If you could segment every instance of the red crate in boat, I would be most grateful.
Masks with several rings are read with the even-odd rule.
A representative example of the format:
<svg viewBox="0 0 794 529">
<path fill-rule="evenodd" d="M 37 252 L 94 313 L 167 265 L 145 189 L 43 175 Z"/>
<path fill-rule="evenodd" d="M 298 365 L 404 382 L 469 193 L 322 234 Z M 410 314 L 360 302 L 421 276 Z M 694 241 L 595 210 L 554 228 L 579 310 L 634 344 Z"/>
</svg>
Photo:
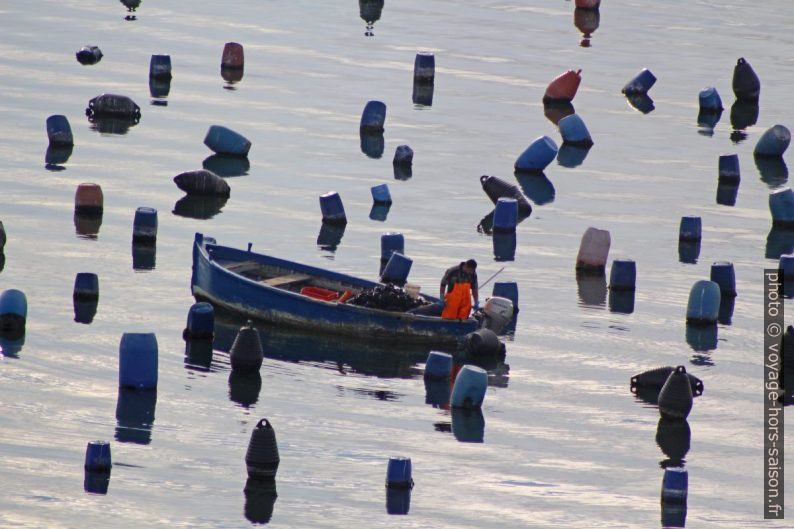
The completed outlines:
<svg viewBox="0 0 794 529">
<path fill-rule="evenodd" d="M 313 298 L 322 300 L 327 301 L 331 301 L 337 299 L 339 293 L 335 291 L 322 288 L 318 287 L 307 286 L 300 289 L 300 294 L 308 296 Z"/>
</svg>

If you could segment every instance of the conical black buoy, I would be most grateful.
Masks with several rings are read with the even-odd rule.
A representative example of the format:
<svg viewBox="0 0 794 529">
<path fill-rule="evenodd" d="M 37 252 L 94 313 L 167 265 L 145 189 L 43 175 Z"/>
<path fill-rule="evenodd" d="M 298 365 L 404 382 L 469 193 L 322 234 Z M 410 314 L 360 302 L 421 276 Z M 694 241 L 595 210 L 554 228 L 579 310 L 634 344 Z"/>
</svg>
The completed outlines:
<svg viewBox="0 0 794 529">
<path fill-rule="evenodd" d="M 738 100 L 753 102 L 758 102 L 760 93 L 760 80 L 748 62 L 743 58 L 739 58 L 734 69 L 732 84 L 733 90 Z"/>
<path fill-rule="evenodd" d="M 684 366 L 678 366 L 670 375 L 661 390 L 659 394 L 658 404 L 660 413 L 663 417 L 685 419 L 691 410 L 693 402 L 693 396 L 689 379 Z"/>
<path fill-rule="evenodd" d="M 258 331 L 253 326 L 250 320 L 239 331 L 230 350 L 230 355 L 231 367 L 234 372 L 245 373 L 258 372 L 261 367 L 263 359 L 263 351 Z"/>
<path fill-rule="evenodd" d="M 261 479 L 275 477 L 280 461 L 276 439 L 274 430 L 268 420 L 264 418 L 261 419 L 252 432 L 245 458 L 245 460 L 249 477 Z"/>
</svg>

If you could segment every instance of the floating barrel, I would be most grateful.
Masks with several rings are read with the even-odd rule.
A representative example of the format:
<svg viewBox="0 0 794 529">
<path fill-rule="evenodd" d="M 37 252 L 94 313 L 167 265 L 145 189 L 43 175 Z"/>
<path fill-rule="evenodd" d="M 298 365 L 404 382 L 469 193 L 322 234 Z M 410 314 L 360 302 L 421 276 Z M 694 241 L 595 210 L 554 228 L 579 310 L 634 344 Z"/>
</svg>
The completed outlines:
<svg viewBox="0 0 794 529">
<path fill-rule="evenodd" d="M 794 193 L 790 188 L 786 188 L 770 193 L 769 200 L 769 206 L 773 222 L 773 226 L 777 226 L 789 228 L 794 226 Z"/>
<path fill-rule="evenodd" d="M 252 478 L 271 478 L 275 477 L 280 461 L 278 449 L 274 430 L 268 420 L 263 417 L 257 424 L 253 430 L 251 436 L 245 458 L 248 476 Z"/>
<path fill-rule="evenodd" d="M 334 224 L 346 224 L 347 220 L 341 198 L 336 191 L 331 191 L 320 196 L 319 199 L 323 222 L 326 222 Z"/>
<path fill-rule="evenodd" d="M 133 227 L 133 242 L 152 242 L 156 239 L 158 223 L 157 216 L 157 210 L 150 207 L 138 207 L 135 213 Z"/>
<path fill-rule="evenodd" d="M 198 170 L 189 171 L 178 174 L 173 179 L 178 188 L 189 194 L 208 196 L 217 196 L 228 197 L 230 194 L 230 187 L 227 182 L 217 175 L 209 170 L 202 169 Z"/>
<path fill-rule="evenodd" d="M 94 64 L 100 61 L 103 56 L 103 54 L 98 46 L 90 45 L 86 45 L 76 52 L 76 58 L 81 64 L 85 65 L 89 65 Z"/>
<path fill-rule="evenodd" d="M 657 427 L 655 439 L 657 444 L 664 454 L 671 460 L 666 463 L 670 466 L 683 465 L 683 460 L 690 448 L 691 442 L 691 431 L 687 421 L 682 419 L 674 419 L 666 417 L 660 417 Z"/>
<path fill-rule="evenodd" d="M 518 287 L 516 282 L 495 282 L 492 291 L 492 296 L 505 298 L 510 300 L 513 304 L 513 308 L 514 314 L 518 312 Z"/>
<path fill-rule="evenodd" d="M 373 200 L 374 204 L 391 204 L 392 201 L 389 189 L 387 184 L 379 184 L 371 188 L 371 193 Z"/>
<path fill-rule="evenodd" d="M 548 86 L 544 94 L 543 101 L 544 104 L 562 103 L 570 103 L 575 96 L 581 81 L 581 69 L 577 71 L 569 70 L 561 74 L 552 81 Z"/>
<path fill-rule="evenodd" d="M 75 215 L 96 216 L 103 214 L 103 193 L 101 188 L 98 184 L 92 183 L 81 183 L 78 187 L 75 193 Z"/>
<path fill-rule="evenodd" d="M 686 469 L 680 467 L 666 468 L 663 479 L 661 496 L 664 503 L 686 503 L 688 490 L 688 473 Z"/>
<path fill-rule="evenodd" d="M 187 318 L 187 325 L 183 333 L 183 339 L 187 340 L 204 339 L 212 339 L 214 335 L 214 308 L 210 303 L 204 302 L 197 302 L 190 307 Z"/>
<path fill-rule="evenodd" d="M 63 115 L 52 115 L 47 118 L 46 123 L 46 128 L 50 147 L 68 147 L 73 145 L 73 134 L 68 119 Z"/>
<path fill-rule="evenodd" d="M 622 93 L 627 95 L 646 94 L 656 82 L 657 78 L 645 67 L 641 72 L 625 85 L 622 90 Z"/>
<path fill-rule="evenodd" d="M 0 335 L 15 336 L 24 332 L 27 314 L 27 302 L 25 294 L 21 291 L 16 289 L 10 289 L 3 291 L 0 295 Z"/>
<path fill-rule="evenodd" d="M 722 102 L 718 92 L 715 87 L 707 87 L 700 91 L 699 96 L 699 106 L 701 112 L 709 112 L 713 113 L 720 112 L 723 110 Z"/>
<path fill-rule="evenodd" d="M 156 79 L 172 79 L 171 66 L 171 59 L 169 55 L 153 54 L 150 60 L 149 77 Z"/>
<path fill-rule="evenodd" d="M 517 202 L 518 214 L 521 218 L 525 218 L 531 214 L 532 209 L 530 203 L 521 191 L 518 186 L 511 184 L 494 176 L 484 175 L 480 177 L 480 182 L 484 191 L 492 201 L 496 205 L 501 197 L 514 198 Z"/>
<path fill-rule="evenodd" d="M 500 197 L 497 202 L 494 214 L 493 229 L 496 232 L 514 232 L 518 221 L 518 207 L 517 202 L 514 198 Z"/>
<path fill-rule="evenodd" d="M 781 157 L 790 144 L 791 136 L 789 129 L 782 125 L 777 124 L 765 131 L 759 139 L 754 149 L 754 156 L 775 157 Z"/>
<path fill-rule="evenodd" d="M 760 80 L 748 62 L 743 58 L 739 58 L 733 72 L 732 87 L 735 95 L 738 100 L 753 102 L 757 102 L 760 94 Z"/>
<path fill-rule="evenodd" d="M 679 232 L 679 241 L 700 241 L 702 237 L 702 225 L 701 218 L 696 216 L 685 216 L 681 218 Z"/>
<path fill-rule="evenodd" d="M 738 184 L 740 180 L 740 174 L 739 159 L 737 154 L 719 155 L 718 168 L 718 181 L 726 183 L 734 183 Z"/>
<path fill-rule="evenodd" d="M 453 407 L 481 407 L 487 387 L 487 374 L 485 370 L 479 367 L 471 365 L 464 365 L 459 372 L 455 380 L 450 401 Z"/>
<path fill-rule="evenodd" d="M 227 42 L 224 46 L 222 54 L 221 69 L 243 69 L 244 65 L 244 54 L 243 47 L 241 44 L 234 42 Z"/>
<path fill-rule="evenodd" d="M 109 471 L 112 465 L 111 460 L 111 454 L 110 443 L 103 441 L 91 441 L 87 444 L 84 467 L 86 471 Z"/>
<path fill-rule="evenodd" d="M 415 57 L 414 70 L 414 83 L 430 84 L 434 83 L 435 63 L 434 53 L 429 52 L 418 52 Z"/>
<path fill-rule="evenodd" d="M 586 272 L 603 273 L 606 265 L 610 244 L 610 235 L 608 231 L 589 227 L 585 232 L 582 237 L 578 254 L 576 260 L 576 270 Z"/>
<path fill-rule="evenodd" d="M 393 160 L 393 166 L 411 166 L 413 158 L 414 153 L 410 146 L 406 145 L 401 145 L 396 148 L 395 153 Z"/>
<path fill-rule="evenodd" d="M 592 139 L 581 117 L 576 114 L 572 114 L 561 119 L 558 124 L 559 129 L 563 139 L 564 144 L 579 146 L 584 147 L 589 147 L 593 145 Z"/>
<path fill-rule="evenodd" d="M 687 322 L 697 324 L 713 324 L 717 321 L 721 299 L 720 286 L 713 281 L 699 280 L 693 286 L 690 292 L 687 308 Z"/>
<path fill-rule="evenodd" d="M 102 94 L 90 100 L 86 112 L 89 117 L 94 116 L 112 116 L 123 117 L 133 119 L 139 119 L 141 114 L 140 107 L 132 101 L 129 97 L 115 94 Z"/>
<path fill-rule="evenodd" d="M 666 366 L 652 369 L 634 376 L 630 380 L 631 391 L 636 393 L 642 390 L 660 391 L 670 376 L 677 368 L 670 366 Z M 692 395 L 696 397 L 702 394 L 704 389 L 702 381 L 692 374 L 687 373 L 690 385 Z"/>
<path fill-rule="evenodd" d="M 240 373 L 259 373 L 263 360 L 263 351 L 259 333 L 250 320 L 238 331 L 230 350 L 230 361 L 233 372 Z"/>
<path fill-rule="evenodd" d="M 204 139 L 204 144 L 213 151 L 218 154 L 222 154 L 230 156 L 247 156 L 251 146 L 251 142 L 243 136 L 229 128 L 217 125 L 211 125 Z"/>
<path fill-rule="evenodd" d="M 614 259 L 611 266 L 609 288 L 617 290 L 635 290 L 636 280 L 636 265 L 634 261 L 629 259 Z"/>
<path fill-rule="evenodd" d="M 412 265 L 412 260 L 401 253 L 393 251 L 381 275 L 381 281 L 384 283 L 392 283 L 401 286 L 405 284 Z"/>
<path fill-rule="evenodd" d="M 450 354 L 437 351 L 430 351 L 427 358 L 424 373 L 424 377 L 430 379 L 446 379 L 450 374 L 452 367 L 453 360 Z"/>
<path fill-rule="evenodd" d="M 529 173 L 540 173 L 554 160 L 557 154 L 558 150 L 557 146 L 553 140 L 547 136 L 542 136 L 533 141 L 518 158 L 514 165 L 515 171 Z"/>
<path fill-rule="evenodd" d="M 120 341 L 119 368 L 119 386 L 140 389 L 149 389 L 156 388 L 158 380 L 158 344 L 154 333 L 124 333 Z"/>
<path fill-rule="evenodd" d="M 99 298 L 99 286 L 97 274 L 93 273 L 81 272 L 76 275 L 73 291 L 73 298 L 83 300 L 94 300 Z"/>
<path fill-rule="evenodd" d="M 380 101 L 374 100 L 368 102 L 363 110 L 360 122 L 360 130 L 367 132 L 382 132 L 384 129 L 384 125 L 386 114 L 386 105 Z"/>
<path fill-rule="evenodd" d="M 678 366 L 670 375 L 660 391 L 658 399 L 659 410 L 661 415 L 672 418 L 686 418 L 691 410 L 693 401 L 693 396 L 689 377 L 688 377 L 684 366 Z"/>
<path fill-rule="evenodd" d="M 737 295 L 736 290 L 736 285 L 734 267 L 731 262 L 720 261 L 712 264 L 710 272 L 710 280 L 719 285 L 721 293 L 721 298 L 730 297 L 734 297 Z"/>
<path fill-rule="evenodd" d="M 412 466 L 410 458 L 402 457 L 391 457 L 388 462 L 386 480 L 386 487 L 393 488 L 411 489 L 415 485 L 412 476 Z"/>
<path fill-rule="evenodd" d="M 467 352 L 473 355 L 496 355 L 500 354 L 504 351 L 504 347 L 495 332 L 486 328 L 481 328 L 464 336 L 464 347 Z"/>
<path fill-rule="evenodd" d="M 576 8 L 582 9 L 586 9 L 597 10 L 600 6 L 600 0 L 576 0 L 575 3 Z"/>
<path fill-rule="evenodd" d="M 384 267 L 390 258 L 392 253 L 397 252 L 403 254 L 405 253 L 404 248 L 404 237 L 401 233 L 395 232 L 388 232 L 381 235 L 381 268 Z"/>
<path fill-rule="evenodd" d="M 786 254 L 780 256 L 779 260 L 779 264 L 778 268 L 782 270 L 782 276 L 787 279 L 794 279 L 794 254 Z"/>
</svg>

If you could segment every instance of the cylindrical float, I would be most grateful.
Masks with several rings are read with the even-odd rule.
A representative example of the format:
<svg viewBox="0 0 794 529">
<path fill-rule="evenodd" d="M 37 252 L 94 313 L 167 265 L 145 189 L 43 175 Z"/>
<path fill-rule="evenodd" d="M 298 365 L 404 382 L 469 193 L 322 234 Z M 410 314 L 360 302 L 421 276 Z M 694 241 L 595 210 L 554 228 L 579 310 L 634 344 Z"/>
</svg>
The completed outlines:
<svg viewBox="0 0 794 529">
<path fill-rule="evenodd" d="M 794 227 L 794 193 L 791 188 L 785 188 L 770 193 L 769 200 L 769 206 L 774 226 L 778 226 L 787 228 Z"/>
<path fill-rule="evenodd" d="M 479 367 L 471 365 L 464 365 L 459 372 L 455 380 L 450 400 L 452 407 L 480 407 L 484 399 L 488 380 L 486 371 Z"/>
<path fill-rule="evenodd" d="M 85 470 L 93 472 L 105 472 L 110 471 L 112 465 L 111 458 L 111 452 L 110 443 L 106 441 L 90 441 L 87 445 L 84 466 Z"/>
<path fill-rule="evenodd" d="M 374 203 L 379 204 L 391 204 L 392 200 L 389 189 L 387 184 L 379 184 L 371 188 L 371 193 Z"/>
<path fill-rule="evenodd" d="M 360 130 L 366 132 L 381 132 L 384 130 L 384 126 L 386 114 L 386 106 L 382 101 L 372 100 L 366 104 L 361 116 L 360 125 Z"/>
<path fill-rule="evenodd" d="M 229 197 L 230 193 L 230 187 L 224 179 L 211 171 L 203 169 L 180 173 L 172 179 L 180 190 L 192 195 Z"/>
<path fill-rule="evenodd" d="M 343 204 L 340 195 L 335 191 L 331 191 L 320 196 L 319 199 L 323 222 L 335 224 L 346 224 L 347 221 Z"/>
<path fill-rule="evenodd" d="M 248 476 L 252 478 L 274 478 L 277 472 L 280 460 L 274 429 L 267 419 L 263 418 L 257 424 L 252 432 L 245 458 Z"/>
<path fill-rule="evenodd" d="M 212 339 L 214 335 L 214 308 L 209 302 L 196 302 L 190 308 L 188 314 L 186 327 L 183 333 L 183 339 L 187 340 L 206 339 Z"/>
<path fill-rule="evenodd" d="M 743 58 L 739 58 L 733 72 L 732 87 L 735 95 L 738 100 L 753 102 L 757 102 L 760 94 L 760 80 L 748 62 Z"/>
<path fill-rule="evenodd" d="M 610 272 L 610 277 L 609 288 L 616 290 L 635 290 L 636 282 L 636 265 L 634 261 L 629 259 L 613 259 L 612 266 Z"/>
<path fill-rule="evenodd" d="M 726 183 L 734 183 L 738 184 L 740 180 L 740 175 L 739 158 L 737 154 L 728 154 L 719 156 L 718 167 L 718 181 Z"/>
<path fill-rule="evenodd" d="M 584 147 L 589 147 L 593 145 L 592 139 L 586 126 L 580 116 L 576 114 L 572 114 L 563 118 L 559 121 L 558 125 L 564 144 L 579 146 Z"/>
<path fill-rule="evenodd" d="M 393 160 L 393 166 L 401 166 L 403 167 L 412 165 L 412 162 L 414 153 L 410 146 L 406 145 L 401 145 L 396 148 L 395 153 Z"/>
<path fill-rule="evenodd" d="M 452 367 L 453 360 L 452 355 L 443 352 L 435 351 L 430 351 L 425 364 L 424 377 L 430 379 L 446 379 L 450 374 Z"/>
<path fill-rule="evenodd" d="M 718 92 L 715 87 L 707 87 L 700 91 L 699 96 L 699 106 L 701 112 L 708 112 L 712 113 L 721 112 L 723 109 L 722 101 Z"/>
<path fill-rule="evenodd" d="M 700 280 L 695 282 L 690 292 L 687 308 L 687 322 L 694 324 L 703 324 L 710 325 L 716 323 L 718 316 L 721 297 L 720 288 L 718 284 L 712 281 Z"/>
<path fill-rule="evenodd" d="M 528 173 L 540 173 L 554 160 L 558 152 L 558 148 L 554 141 L 547 136 L 542 136 L 533 141 L 523 152 L 517 159 L 514 165 L 514 171 Z"/>
<path fill-rule="evenodd" d="M 646 94 L 655 83 L 657 79 L 651 71 L 645 68 L 623 87 L 622 93 L 629 95 Z"/>
<path fill-rule="evenodd" d="M 227 42 L 224 46 L 222 54 L 221 69 L 243 69 L 244 65 L 244 54 L 243 47 L 241 44 L 234 42 Z"/>
<path fill-rule="evenodd" d="M 463 343 L 464 349 L 470 354 L 475 356 L 498 355 L 504 351 L 503 345 L 494 331 L 484 327 L 465 335 Z"/>
<path fill-rule="evenodd" d="M 500 197 L 497 202 L 494 214 L 493 225 L 493 230 L 499 232 L 514 232 L 518 221 L 518 206 L 517 202 L 514 198 Z"/>
<path fill-rule="evenodd" d="M 510 300 L 513 304 L 513 308 L 514 314 L 518 312 L 518 300 L 519 296 L 517 282 L 495 282 L 492 291 L 492 296 L 505 298 Z"/>
<path fill-rule="evenodd" d="M 430 84 L 434 83 L 435 63 L 434 53 L 429 52 L 418 52 L 415 57 L 414 70 L 414 83 Z"/>
<path fill-rule="evenodd" d="M 735 297 L 737 294 L 734 267 L 731 262 L 721 261 L 712 263 L 710 274 L 710 280 L 716 283 L 720 288 L 721 294 L 721 298 L 730 297 Z"/>
<path fill-rule="evenodd" d="M 661 496 L 663 503 L 686 503 L 688 492 L 688 473 L 686 469 L 681 467 L 674 467 L 665 469 L 663 480 Z"/>
<path fill-rule="evenodd" d="M 151 56 L 150 63 L 149 74 L 150 78 L 159 79 L 172 79 L 171 66 L 171 59 L 169 55 L 155 54 Z"/>
<path fill-rule="evenodd" d="M 81 272 L 76 275 L 73 291 L 73 298 L 83 300 L 93 300 L 98 299 L 99 293 L 98 275 L 94 273 Z"/>
<path fill-rule="evenodd" d="M 700 241 L 702 237 L 702 225 L 701 218 L 696 216 L 685 216 L 681 218 L 679 230 L 679 241 L 686 241 L 691 242 L 696 241 Z"/>
<path fill-rule="evenodd" d="M 156 238 L 157 234 L 158 223 L 157 210 L 150 207 L 138 207 L 135 213 L 133 227 L 133 243 L 140 243 L 154 242 Z"/>
<path fill-rule="evenodd" d="M 754 156 L 773 157 L 781 157 L 790 144 L 791 136 L 789 129 L 782 125 L 776 124 L 767 130 L 759 139 L 754 149 Z"/>
<path fill-rule="evenodd" d="M 576 260 L 576 269 L 581 272 L 604 273 L 610 246 L 610 235 L 608 231 L 589 227 L 585 232 L 582 237 L 578 254 Z"/>
<path fill-rule="evenodd" d="M 90 100 L 86 112 L 89 117 L 98 116 L 113 116 L 134 119 L 140 118 L 140 107 L 132 101 L 129 97 L 121 95 L 104 93 Z"/>
<path fill-rule="evenodd" d="M 98 46 L 92 45 L 86 45 L 76 52 L 76 58 L 81 64 L 86 65 L 90 65 L 95 64 L 100 61 L 103 56 L 103 54 Z"/>
<path fill-rule="evenodd" d="M 381 235 L 381 260 L 384 265 L 391 257 L 392 253 L 396 252 L 401 254 L 405 254 L 404 243 L 404 237 L 402 233 L 394 232 L 388 232 Z"/>
<path fill-rule="evenodd" d="M 511 184 L 494 176 L 481 175 L 480 180 L 482 188 L 495 205 L 501 197 L 513 198 L 517 201 L 518 211 L 518 217 L 525 218 L 531 214 L 532 208 L 528 200 L 521 191 L 518 186 Z"/>
<path fill-rule="evenodd" d="M 119 386 L 140 389 L 149 389 L 156 388 L 158 380 L 158 344 L 154 333 L 124 333 L 121 338 L 119 350 Z"/>
<path fill-rule="evenodd" d="M 386 487 L 393 488 L 409 489 L 413 488 L 414 484 L 412 477 L 412 464 L 410 458 L 402 457 L 391 457 L 388 462 L 386 480 Z"/>
<path fill-rule="evenodd" d="M 660 414 L 665 417 L 683 419 L 687 417 L 692 408 L 693 398 L 689 377 L 688 377 L 684 366 L 677 366 L 669 376 L 659 393 L 658 404 Z"/>
<path fill-rule="evenodd" d="M 25 294 L 21 291 L 16 289 L 9 289 L 4 291 L 0 295 L 0 334 L 11 336 L 15 336 L 24 332 L 27 314 L 27 302 Z"/>
<path fill-rule="evenodd" d="M 630 385 L 632 392 L 638 392 L 643 390 L 660 391 L 670 376 L 677 368 L 669 366 L 651 369 L 634 376 L 630 380 Z M 704 390 L 704 386 L 701 380 L 692 374 L 687 373 L 690 385 L 692 396 L 700 396 Z"/>
<path fill-rule="evenodd" d="M 102 215 L 103 211 L 103 193 L 101 188 L 98 184 L 92 183 L 80 183 L 75 193 L 75 215 L 92 216 Z"/>
<path fill-rule="evenodd" d="M 581 81 L 581 69 L 577 71 L 569 70 L 556 77 L 548 86 L 544 94 L 543 101 L 544 104 L 549 104 L 570 103 L 575 96 Z"/>
<path fill-rule="evenodd" d="M 233 373 L 259 373 L 263 360 L 263 349 L 258 331 L 249 320 L 238 332 L 230 349 L 230 361 Z"/>
<path fill-rule="evenodd" d="M 779 260 L 779 264 L 778 268 L 782 271 L 783 278 L 788 279 L 794 279 L 794 254 L 785 254 L 780 256 Z"/>
<path fill-rule="evenodd" d="M 52 115 L 47 118 L 46 123 L 46 128 L 50 147 L 68 147 L 73 145 L 73 134 L 68 119 L 63 115 Z"/>
<path fill-rule="evenodd" d="M 226 127 L 218 125 L 211 125 L 205 137 L 204 144 L 213 151 L 218 154 L 222 154 L 230 156 L 247 156 L 251 146 L 251 142 L 240 134 Z"/>
<path fill-rule="evenodd" d="M 384 283 L 392 283 L 401 286 L 405 284 L 412 265 L 412 260 L 401 253 L 393 251 L 381 275 L 381 281 Z"/>
</svg>

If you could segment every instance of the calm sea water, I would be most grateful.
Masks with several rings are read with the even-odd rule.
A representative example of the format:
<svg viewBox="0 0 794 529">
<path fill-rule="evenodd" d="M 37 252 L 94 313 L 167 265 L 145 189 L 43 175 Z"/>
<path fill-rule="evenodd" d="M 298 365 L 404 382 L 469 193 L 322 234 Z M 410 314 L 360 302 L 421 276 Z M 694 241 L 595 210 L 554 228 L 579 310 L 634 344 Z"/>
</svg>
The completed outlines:
<svg viewBox="0 0 794 529">
<path fill-rule="evenodd" d="M 24 290 L 30 307 L 24 344 L 5 343 L 0 365 L 0 527 L 246 527 L 269 516 L 273 527 L 659 527 L 663 454 L 655 442 L 659 412 L 629 394 L 629 377 L 654 366 L 683 364 L 706 384 L 690 417 L 688 527 L 785 527 L 762 519 L 762 270 L 794 246 L 794 236 L 770 230 L 767 195 L 787 182 L 786 166 L 757 166 L 751 152 L 760 133 L 777 122 L 792 127 L 792 13 L 789 2 L 645 2 L 604 0 L 597 27 L 585 44 L 570 1 L 388 1 L 369 32 L 355 2 L 142 2 L 134 13 L 117 1 L 5 1 L 0 8 L 4 28 L 0 42 L 0 217 L 8 234 L 0 287 Z M 489 366 L 491 382 L 481 414 L 466 416 L 427 404 L 421 372 L 427 350 L 263 331 L 266 357 L 259 382 L 231 378 L 227 350 L 241 321 L 221 318 L 211 365 L 187 363 L 181 334 L 190 304 L 191 245 L 195 231 L 241 246 L 361 276 L 377 276 L 381 233 L 400 230 L 413 265 L 410 278 L 432 294 L 445 267 L 475 256 L 483 279 L 503 266 L 499 280 L 519 282 L 520 312 L 505 362 Z M 573 104 L 596 141 L 580 165 L 549 165 L 544 178 L 522 183 L 536 207 L 519 227 L 514 261 L 495 261 L 491 236 L 477 233 L 477 223 L 493 209 L 477 180 L 484 173 L 510 180 L 517 155 L 539 135 L 560 136 L 540 103 L 546 84 L 564 70 L 581 68 L 583 81 Z M 211 124 L 230 126 L 253 141 L 248 166 L 228 168 L 231 198 L 191 213 L 171 177 L 200 166 L 211 153 L 201 142 Z M 634 258 L 638 271 L 634 310 L 629 314 L 610 311 L 604 281 L 576 281 L 574 261 L 581 235 L 589 225 L 611 231 L 611 258 Z M 735 263 L 738 293 L 731 323 L 718 325 L 717 334 L 687 332 L 683 317 L 689 289 L 719 259 Z M 156 395 L 131 396 L 118 391 L 118 344 L 124 332 L 156 332 L 159 345 L 159 383 Z M 281 457 L 276 490 L 245 493 L 245 453 L 252 427 L 265 416 L 276 428 Z M 736 133 L 731 125 L 731 75 L 737 58 L 745 56 L 763 81 L 757 122 Z M 142 119 L 124 134 L 102 133 L 83 114 L 89 99 L 104 92 L 127 94 L 142 107 Z M 389 456 L 412 457 L 415 484 L 407 517 L 388 515 L 383 481 Z M 97 236 L 79 236 L 73 215 L 74 191 L 81 182 L 98 182 L 105 193 L 105 209 Z M 86 494 L 82 464 L 88 440 L 110 440 L 114 463 L 107 495 Z M 335 249 L 317 244 L 321 226 L 317 196 L 333 189 L 341 194 L 350 221 Z M 388 104 L 383 156 L 364 155 L 357 129 L 361 110 L 373 98 Z M 45 118 L 66 114 L 75 134 L 75 148 L 66 162 L 45 168 Z M 96 272 L 100 281 L 100 301 L 92 324 L 75 323 L 71 295 L 77 272 Z M 412 60 L 419 49 L 435 52 L 437 68 L 432 107 L 412 104 Z M 156 255 L 135 253 L 130 243 L 133 214 L 140 205 L 160 212 Z M 717 204 L 717 157 L 737 152 L 743 174 L 734 207 Z M 652 112 L 645 114 L 630 106 L 619 89 L 645 66 L 656 74 Z M 676 233 L 682 215 L 702 216 L 704 236 L 696 264 L 680 262 Z M 167 98 L 151 98 L 147 78 L 152 53 L 171 54 L 174 76 Z M 220 52 L 228 40 L 244 44 L 246 63 L 243 80 L 230 86 L 219 75 Z M 710 84 L 718 89 L 727 108 L 713 129 L 698 125 L 697 92 Z M 385 221 L 370 220 L 370 186 L 388 182 L 394 201 Z M 395 180 L 390 157 L 400 143 L 415 150 L 412 178 Z M 92 67 L 77 64 L 73 53 L 86 44 L 100 45 L 105 57 Z"/>
</svg>

